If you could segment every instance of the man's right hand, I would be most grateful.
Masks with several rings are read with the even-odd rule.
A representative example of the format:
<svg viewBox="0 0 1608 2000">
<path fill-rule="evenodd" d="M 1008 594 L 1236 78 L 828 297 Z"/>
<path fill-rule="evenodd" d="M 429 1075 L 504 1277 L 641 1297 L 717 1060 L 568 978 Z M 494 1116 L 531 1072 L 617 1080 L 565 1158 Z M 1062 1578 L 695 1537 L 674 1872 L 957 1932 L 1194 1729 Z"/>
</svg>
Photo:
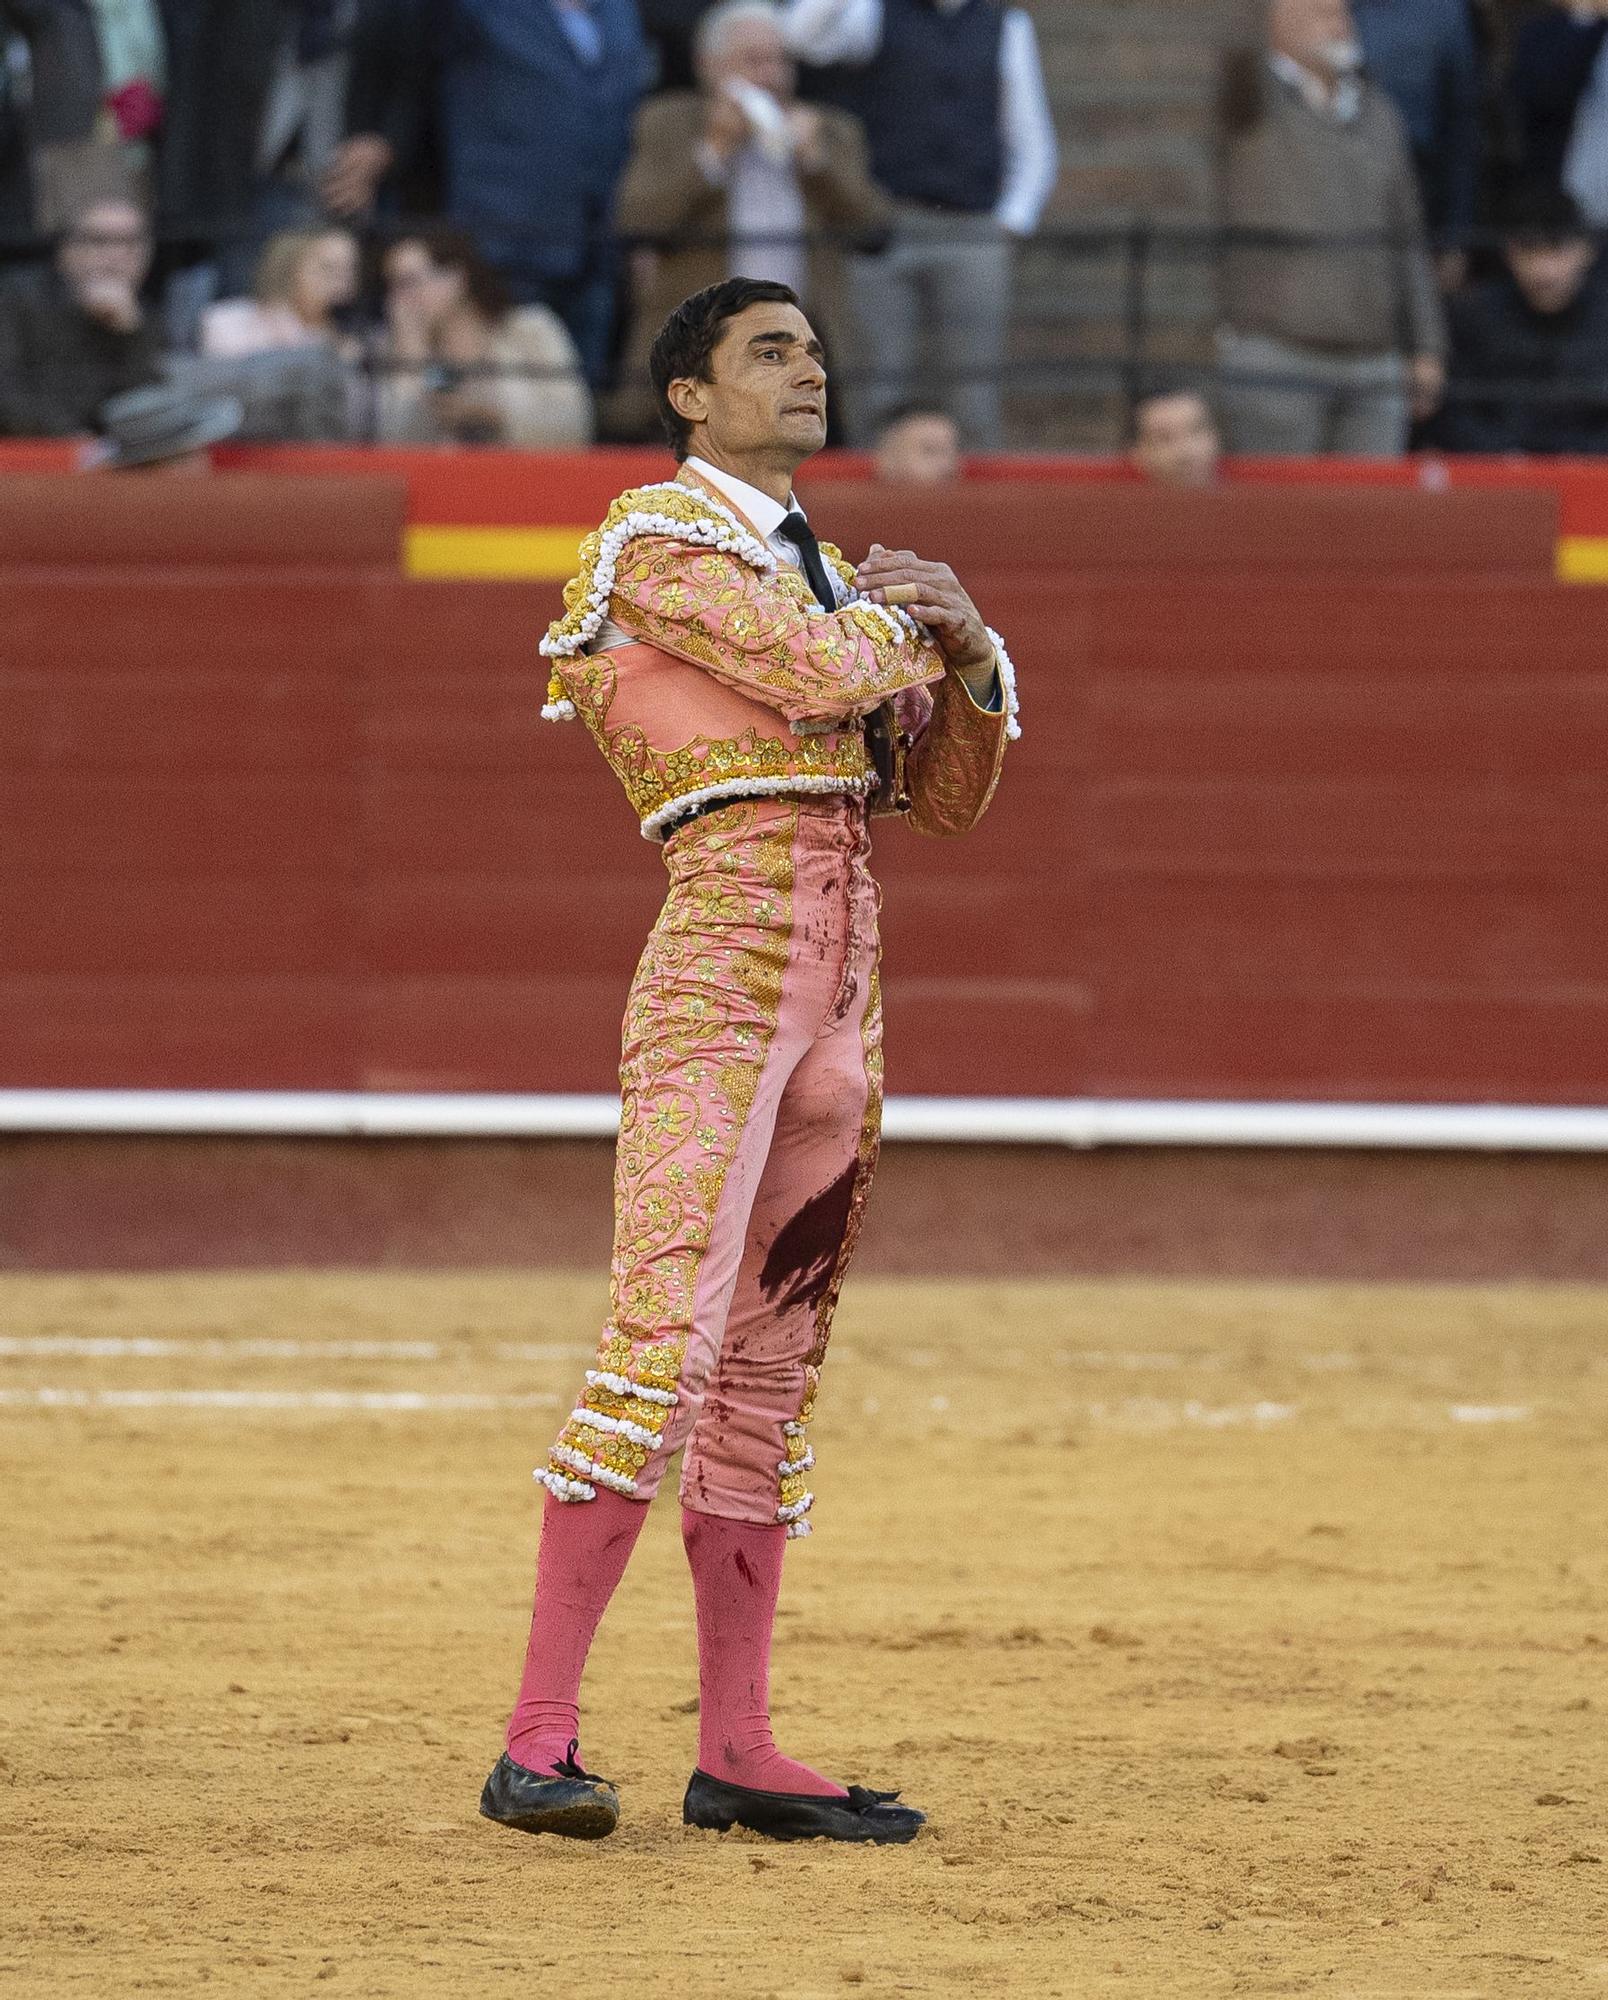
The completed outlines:
<svg viewBox="0 0 1608 2000">
<path fill-rule="evenodd" d="M 372 205 L 379 185 L 394 164 L 393 148 L 377 133 L 351 135 L 337 147 L 326 169 L 321 186 L 321 195 L 325 205 L 333 214 L 348 218 L 366 213 Z"/>
</svg>

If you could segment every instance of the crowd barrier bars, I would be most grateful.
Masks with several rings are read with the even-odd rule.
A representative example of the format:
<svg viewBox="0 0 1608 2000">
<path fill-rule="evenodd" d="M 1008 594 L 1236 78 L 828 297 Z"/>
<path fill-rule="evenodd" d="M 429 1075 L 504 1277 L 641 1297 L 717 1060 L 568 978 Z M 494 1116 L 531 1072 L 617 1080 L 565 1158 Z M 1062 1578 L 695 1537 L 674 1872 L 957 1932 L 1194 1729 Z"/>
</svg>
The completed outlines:
<svg viewBox="0 0 1608 2000">
<path fill-rule="evenodd" d="M 1064 280 L 1047 311 L 1042 284 L 1033 311 L 1018 301 L 1016 319 L 1049 328 L 1078 319 L 1077 306 L 1087 303 L 1077 265 L 1095 257 L 1121 258 L 1109 309 L 1119 342 L 1107 352 L 1010 359 L 995 367 L 953 370 L 944 386 L 990 379 L 1016 395 L 1118 394 L 1131 421 L 1137 404 L 1155 386 L 1306 388 L 1320 379 L 1300 372 L 1242 376 L 1201 355 L 1156 355 L 1151 340 L 1168 318 L 1153 296 L 1157 278 L 1193 266 L 1213 270 L 1237 252 L 1346 255 L 1375 249 L 1402 258 L 1424 254 L 1424 244 L 1394 232 L 1302 230 L 1174 221 L 1137 213 L 1111 221 L 1052 225 L 1023 241 L 1021 256 L 1059 263 Z M 1448 406 L 1506 403 L 1537 407 L 1572 405 L 1596 413 L 1608 408 L 1608 385 L 1599 370 L 1576 377 L 1451 379 L 1441 400 Z M 152 235 L 157 249 L 194 255 L 256 240 L 261 233 L 243 219 L 176 218 L 163 223 Z M 611 254 L 726 246 L 726 232 L 694 228 L 667 238 L 620 234 L 604 239 Z M 330 216 L 328 226 L 351 230 L 369 253 L 441 218 L 398 216 L 354 222 Z M 746 239 L 758 247 L 865 249 L 852 232 L 757 232 Z M 49 255 L 55 240 L 27 230 L 0 230 L 0 265 L 37 263 Z M 839 388 L 871 388 L 887 378 L 884 370 L 861 359 L 838 356 L 831 371 Z M 455 381 L 497 374 L 544 380 L 564 372 L 527 366 L 466 366 L 446 371 Z M 394 362 L 370 348 L 350 364 L 369 383 L 390 372 L 417 373 L 421 364 Z M 1503 240 L 1500 230 L 1482 228 L 1468 232 L 1458 247 L 1493 268 Z M 550 233 L 538 226 L 527 231 L 499 229 L 499 242 L 536 255 L 551 244 Z M 357 438 L 369 435 L 374 418 L 371 410 L 358 423 Z M 1600 247 L 1608 246 L 1608 232 L 1588 230 Z"/>
</svg>

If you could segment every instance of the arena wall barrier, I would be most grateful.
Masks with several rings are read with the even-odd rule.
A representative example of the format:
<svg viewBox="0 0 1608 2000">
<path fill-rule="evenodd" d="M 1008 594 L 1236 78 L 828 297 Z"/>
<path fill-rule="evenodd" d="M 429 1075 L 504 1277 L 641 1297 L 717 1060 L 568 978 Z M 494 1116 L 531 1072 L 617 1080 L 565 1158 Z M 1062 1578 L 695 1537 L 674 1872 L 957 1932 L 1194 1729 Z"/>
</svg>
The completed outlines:
<svg viewBox="0 0 1608 2000">
<path fill-rule="evenodd" d="M 1421 1106 L 1427 1143 L 1461 1144 L 1456 1106 L 1506 1105 L 1503 1145 L 1524 1144 L 1516 1114 L 1534 1107 L 1544 1136 L 1608 1101 L 1608 1006 L 1599 885 L 1608 704 L 1602 598 L 1556 583 L 1557 492 L 1290 487 L 1182 497 L 1027 478 L 986 480 L 921 502 L 870 491 L 841 465 L 811 488 L 811 508 L 846 541 L 907 539 L 960 560 L 1023 668 L 1026 730 L 993 813 L 974 838 L 950 846 L 884 833 L 890 1057 L 901 1094 L 970 1102 L 926 1117 L 988 1137 L 1027 1114 L 1038 1138 L 1162 1137 L 1168 1106 L 1193 1144 L 1217 1104 L 1226 1128 L 1264 1104 L 1289 1141 L 1305 1105 L 1319 1134 Z M 367 1093 L 470 1100 L 497 1130 L 496 1099 L 584 1098 L 606 1118 L 624 989 L 663 878 L 583 732 L 540 726 L 536 636 L 557 601 L 552 581 L 410 581 L 400 552 L 420 522 L 416 473 L 377 453 L 391 477 L 355 477 L 353 454 L 302 453 L 296 471 L 202 479 L 0 478 L 0 1090 L 32 1092 Z M 450 476 L 508 517 L 534 505 L 501 459 L 448 455 Z M 583 516 L 620 483 L 618 458 L 599 454 L 562 496 Z"/>
</svg>

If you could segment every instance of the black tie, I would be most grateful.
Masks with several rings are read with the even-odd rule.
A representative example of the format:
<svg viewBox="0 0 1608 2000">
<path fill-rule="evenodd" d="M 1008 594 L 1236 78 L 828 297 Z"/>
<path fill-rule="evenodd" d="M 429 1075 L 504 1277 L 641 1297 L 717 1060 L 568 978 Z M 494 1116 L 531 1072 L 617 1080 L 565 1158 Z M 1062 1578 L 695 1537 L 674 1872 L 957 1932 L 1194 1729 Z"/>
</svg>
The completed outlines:
<svg viewBox="0 0 1608 2000">
<path fill-rule="evenodd" d="M 800 555 L 803 571 L 819 603 L 827 610 L 834 611 L 838 608 L 836 596 L 821 555 L 819 542 L 802 511 L 788 512 L 775 532 L 794 546 Z"/>
</svg>

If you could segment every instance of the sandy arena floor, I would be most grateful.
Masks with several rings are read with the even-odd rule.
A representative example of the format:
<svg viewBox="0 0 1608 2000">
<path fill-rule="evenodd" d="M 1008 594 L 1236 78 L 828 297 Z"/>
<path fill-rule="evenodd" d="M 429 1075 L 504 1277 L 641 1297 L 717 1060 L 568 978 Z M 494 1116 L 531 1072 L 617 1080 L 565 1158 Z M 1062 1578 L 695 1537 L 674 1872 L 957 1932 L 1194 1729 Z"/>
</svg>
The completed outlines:
<svg viewBox="0 0 1608 2000">
<path fill-rule="evenodd" d="M 578 1375 L 602 1294 L 569 1276 L 0 1277 L 0 1728 L 0 1992 L 466 1996 L 1136 1995 L 1608 1996 L 1608 1293 L 1112 1283 L 850 1284 L 818 1428 L 817 1535 L 789 1553 L 776 1712 L 785 1746 L 846 1777 L 902 1786 L 934 1823 L 908 1850 L 793 1849 L 682 1831 L 678 1803 L 695 1745 L 693 1632 L 673 1508 L 658 1514 L 597 1645 L 584 1753 L 621 1784 L 628 1819 L 601 1847 L 528 1840 L 475 1816 L 521 1659 L 537 1507 L 530 1472 Z"/>
</svg>

